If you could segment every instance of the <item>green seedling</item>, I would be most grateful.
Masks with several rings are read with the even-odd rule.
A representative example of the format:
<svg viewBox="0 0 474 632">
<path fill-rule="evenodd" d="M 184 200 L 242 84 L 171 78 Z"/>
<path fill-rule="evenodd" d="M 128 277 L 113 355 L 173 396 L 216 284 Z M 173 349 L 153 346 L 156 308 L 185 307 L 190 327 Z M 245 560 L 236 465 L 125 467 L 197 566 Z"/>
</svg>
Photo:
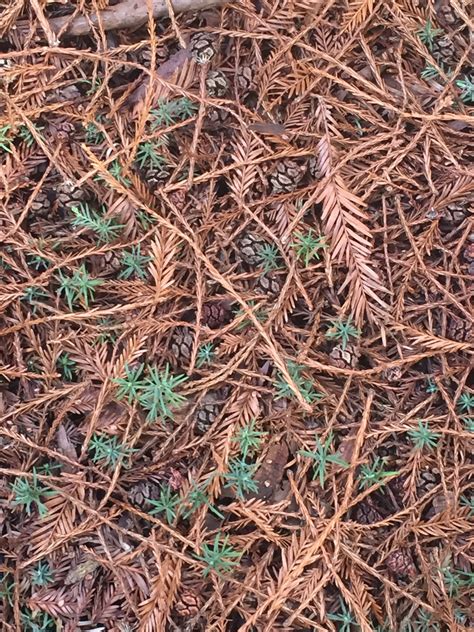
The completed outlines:
<svg viewBox="0 0 474 632">
<path fill-rule="evenodd" d="M 73 226 L 92 231 L 96 236 L 99 242 L 110 242 L 117 238 L 120 231 L 124 226 L 117 223 L 115 219 L 107 217 L 103 214 L 100 214 L 90 208 L 88 204 L 82 202 L 77 206 L 72 207 L 71 211 L 74 215 Z"/>
<path fill-rule="evenodd" d="M 159 500 L 151 499 L 148 502 L 155 508 L 149 511 L 150 515 L 164 514 L 167 522 L 171 525 L 177 518 L 179 513 L 177 510 L 181 502 L 180 495 L 172 492 L 171 487 L 167 486 L 160 491 Z"/>
<path fill-rule="evenodd" d="M 196 363 L 197 368 L 201 368 L 205 365 L 213 364 L 212 363 L 215 357 L 215 353 L 214 344 L 209 342 L 204 344 L 200 346 L 197 352 Z"/>
<path fill-rule="evenodd" d="M 331 326 L 325 334 L 326 338 L 334 340 L 340 340 L 342 350 L 346 349 L 351 337 L 358 339 L 362 332 L 352 324 L 352 318 L 349 316 L 346 321 L 342 320 L 332 321 Z"/>
<path fill-rule="evenodd" d="M 332 432 L 330 432 L 323 444 L 317 435 L 315 441 L 316 445 L 314 451 L 304 450 L 298 451 L 298 454 L 306 458 L 310 458 L 314 462 L 313 467 L 313 480 L 318 479 L 320 486 L 324 489 L 327 473 L 327 468 L 328 464 L 335 464 L 345 468 L 349 468 L 349 463 L 343 459 L 339 453 L 330 453 L 333 436 Z"/>
<path fill-rule="evenodd" d="M 265 244 L 260 247 L 258 255 L 260 260 L 259 266 L 262 268 L 264 273 L 267 273 L 276 270 L 281 269 L 282 265 L 282 258 L 278 247 L 272 244 Z"/>
<path fill-rule="evenodd" d="M 58 279 L 60 283 L 58 294 L 64 296 L 70 310 L 73 311 L 73 305 L 78 302 L 82 302 L 88 310 L 90 303 L 94 298 L 95 289 L 104 282 L 100 279 L 93 279 L 87 271 L 83 263 L 71 276 L 66 276 L 59 270 Z"/>
<path fill-rule="evenodd" d="M 141 245 L 139 244 L 136 246 L 132 246 L 132 251 L 123 251 L 121 261 L 122 269 L 118 276 L 121 279 L 128 279 L 133 276 L 143 280 L 146 278 L 148 273 L 146 267 L 153 257 L 141 254 Z"/>
<path fill-rule="evenodd" d="M 256 420 L 253 419 L 246 425 L 239 429 L 233 441 L 239 444 L 240 451 L 244 459 L 256 452 L 259 448 L 262 440 L 268 433 L 256 430 L 255 426 Z"/>
<path fill-rule="evenodd" d="M 441 435 L 431 430 L 430 429 L 428 423 L 418 420 L 417 428 L 412 429 L 408 431 L 408 436 L 413 443 L 416 450 L 420 450 L 427 449 L 432 450 L 436 448 L 439 439 Z"/>
<path fill-rule="evenodd" d="M 460 411 L 462 412 L 466 412 L 469 414 L 474 408 L 474 395 L 467 392 L 463 392 L 460 397 L 457 404 Z"/>
<path fill-rule="evenodd" d="M 362 489 L 371 487 L 374 485 L 381 487 L 385 484 L 385 479 L 400 473 L 397 471 L 384 471 L 384 460 L 379 457 L 376 457 L 371 465 L 365 464 L 361 466 L 359 477 L 359 484 Z"/>
<path fill-rule="evenodd" d="M 67 352 L 63 352 L 58 358 L 57 362 L 57 366 L 63 377 L 68 381 L 72 381 L 77 368 L 76 362 L 72 360 Z"/>
<path fill-rule="evenodd" d="M 11 129 L 11 125 L 7 125 L 0 128 L 0 150 L 9 153 L 13 153 L 11 148 L 12 144 L 12 140 L 10 139 L 8 135 Z"/>
<path fill-rule="evenodd" d="M 342 598 L 340 598 L 340 611 L 336 613 L 330 613 L 327 615 L 330 620 L 338 623 L 338 632 L 350 632 L 354 627 L 358 629 L 360 628 L 356 620 L 346 605 Z"/>
<path fill-rule="evenodd" d="M 151 168 L 158 169 L 166 165 L 166 158 L 160 154 L 158 148 L 164 144 L 156 141 L 147 141 L 139 144 L 136 155 L 135 161 L 140 168 Z"/>
<path fill-rule="evenodd" d="M 252 479 L 258 467 L 256 464 L 248 464 L 242 459 L 236 458 L 230 460 L 228 466 L 228 471 L 224 476 L 226 483 L 225 487 L 227 488 L 232 487 L 235 491 L 237 497 L 242 500 L 244 499 L 246 493 L 253 492 L 258 492 L 258 484 Z"/>
<path fill-rule="evenodd" d="M 92 436 L 88 446 L 88 450 L 94 463 L 100 463 L 110 468 L 115 468 L 130 457 L 135 450 L 131 449 L 120 442 L 117 436 L 112 436 L 96 433 Z"/>
<path fill-rule="evenodd" d="M 49 564 L 45 561 L 40 561 L 36 567 L 32 570 L 31 575 L 31 582 L 34 587 L 44 587 L 53 582 L 54 576 Z"/>
<path fill-rule="evenodd" d="M 239 563 L 242 553 L 237 551 L 228 544 L 229 536 L 226 534 L 221 543 L 221 534 L 216 534 L 213 544 L 209 546 L 206 542 L 201 546 L 202 556 L 195 555 L 196 559 L 201 561 L 207 566 L 203 571 L 204 577 L 207 577 L 211 571 L 215 571 L 219 575 L 232 571 Z"/>
<path fill-rule="evenodd" d="M 186 519 L 190 517 L 193 513 L 202 507 L 206 506 L 215 516 L 221 519 L 225 518 L 211 503 L 207 491 L 207 482 L 199 486 L 193 481 L 191 487 L 182 506 L 187 508 L 183 510 L 183 517 Z"/>
<path fill-rule="evenodd" d="M 47 515 L 48 511 L 47 507 L 42 501 L 43 497 L 47 498 L 55 495 L 56 493 L 40 483 L 37 477 L 37 473 L 35 468 L 33 468 L 32 478 L 22 477 L 16 477 L 11 487 L 14 497 L 12 504 L 16 506 L 25 507 L 26 513 L 31 516 L 32 510 L 32 506 L 36 506 L 39 516 L 43 518 Z"/>
<path fill-rule="evenodd" d="M 465 103 L 474 103 L 474 76 L 467 77 L 467 75 L 462 79 L 456 81 L 456 86 L 462 91 L 460 96 L 461 100 Z"/>
<path fill-rule="evenodd" d="M 435 42 L 436 38 L 444 33 L 442 29 L 434 28 L 432 22 L 428 19 L 422 29 L 417 30 L 417 34 L 419 38 L 427 47 L 431 51 Z"/>
<path fill-rule="evenodd" d="M 121 378 L 114 378 L 113 382 L 119 387 L 116 394 L 118 400 L 126 399 L 129 404 L 132 404 L 139 401 L 142 387 L 143 389 L 143 380 L 142 378 L 145 365 L 141 364 L 131 368 L 127 364 L 124 369 L 125 377 Z"/>
<path fill-rule="evenodd" d="M 151 129 L 154 130 L 161 127 L 171 126 L 192 117 L 197 112 L 198 106 L 185 96 L 171 101 L 159 100 L 158 104 L 156 109 L 151 110 Z"/>
<path fill-rule="evenodd" d="M 310 404 L 320 400 L 323 396 L 314 389 L 314 386 L 312 381 L 305 378 L 302 374 L 302 372 L 305 368 L 304 366 L 292 361 L 288 361 L 287 368 L 289 374 L 305 401 Z M 276 392 L 275 399 L 289 398 L 296 398 L 295 394 L 293 390 L 287 382 L 281 372 L 278 372 L 275 384 Z"/>
<path fill-rule="evenodd" d="M 143 408 L 148 411 L 147 420 L 149 423 L 155 421 L 160 417 L 164 420 L 169 419 L 173 419 L 174 415 L 173 411 L 187 402 L 185 397 L 175 392 L 175 389 L 185 382 L 189 378 L 184 375 L 175 376 L 171 375 L 168 363 L 163 371 L 159 371 L 157 367 L 148 367 L 148 376 L 144 379 L 140 390 L 139 401 Z"/>
<path fill-rule="evenodd" d="M 295 250 L 296 257 L 303 262 L 304 267 L 308 267 L 313 258 L 319 260 L 319 251 L 327 247 L 324 237 L 320 235 L 313 236 L 313 231 L 311 228 L 308 232 L 304 233 L 299 232 L 295 233 L 295 240 L 292 246 Z"/>
<path fill-rule="evenodd" d="M 36 142 L 34 137 L 28 126 L 24 125 L 19 127 L 18 136 L 25 143 L 28 148 L 32 147 Z M 42 126 L 38 126 L 33 124 L 33 126 L 38 135 L 41 137 L 41 131 L 45 128 Z"/>
</svg>

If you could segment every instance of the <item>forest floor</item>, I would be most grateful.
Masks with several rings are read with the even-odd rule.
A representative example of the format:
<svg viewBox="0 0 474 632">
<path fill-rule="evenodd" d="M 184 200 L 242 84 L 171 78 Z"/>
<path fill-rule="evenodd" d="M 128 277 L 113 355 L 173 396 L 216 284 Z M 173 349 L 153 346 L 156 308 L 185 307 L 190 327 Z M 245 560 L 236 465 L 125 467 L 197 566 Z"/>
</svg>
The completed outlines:
<svg viewBox="0 0 474 632">
<path fill-rule="evenodd" d="M 107 0 L 65 2 L 12 0 L 0 3 L 0 627 L 3 632 L 112 632 L 457 631 L 473 627 L 473 420 L 471 298 L 474 261 L 472 150 L 474 79 L 467 2 L 440 0 L 248 0 L 153 20 L 139 27 L 108 30 L 104 21 L 81 36 L 55 35 L 54 19 L 73 13 L 88 15 L 109 5 Z"/>
</svg>

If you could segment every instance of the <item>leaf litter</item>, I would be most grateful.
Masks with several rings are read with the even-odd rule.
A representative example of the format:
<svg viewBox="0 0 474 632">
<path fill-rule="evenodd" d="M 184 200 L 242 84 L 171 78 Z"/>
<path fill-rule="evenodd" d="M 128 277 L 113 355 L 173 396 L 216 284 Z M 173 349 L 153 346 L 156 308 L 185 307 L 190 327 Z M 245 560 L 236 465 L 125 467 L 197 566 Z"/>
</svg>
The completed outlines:
<svg viewBox="0 0 474 632">
<path fill-rule="evenodd" d="M 470 152 L 474 94 L 467 3 L 433 2 L 334 1 L 317 5 L 306 0 L 221 5 L 133 23 L 127 2 L 24 3 L 2 3 L 0 18 L 0 617 L 2 630 L 227 631 L 448 631 L 472 628 L 473 409 L 472 368 L 473 185 Z M 81 35 L 56 34 L 66 18 Z M 124 29 L 110 29 L 125 8 Z"/>
</svg>

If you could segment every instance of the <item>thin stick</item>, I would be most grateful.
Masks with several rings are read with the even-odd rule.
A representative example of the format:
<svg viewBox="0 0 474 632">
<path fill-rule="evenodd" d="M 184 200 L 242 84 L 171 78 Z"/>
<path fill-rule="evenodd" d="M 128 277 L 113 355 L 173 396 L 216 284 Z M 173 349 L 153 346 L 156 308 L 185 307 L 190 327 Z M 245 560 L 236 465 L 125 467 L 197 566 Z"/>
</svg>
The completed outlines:
<svg viewBox="0 0 474 632">
<path fill-rule="evenodd" d="M 86 16 L 80 16 L 73 18 L 69 16 L 54 18 L 48 21 L 53 32 L 57 33 L 61 36 L 80 36 L 88 33 L 101 22 L 103 30 L 108 30 L 135 27 L 145 23 L 148 17 L 147 3 L 140 0 L 124 0 L 124 2 L 110 7 L 100 12 Z M 227 0 L 173 0 L 172 7 L 175 13 L 197 11 L 222 4 Z M 168 2 L 164 0 L 152 0 L 152 13 L 154 18 L 169 16 Z"/>
</svg>

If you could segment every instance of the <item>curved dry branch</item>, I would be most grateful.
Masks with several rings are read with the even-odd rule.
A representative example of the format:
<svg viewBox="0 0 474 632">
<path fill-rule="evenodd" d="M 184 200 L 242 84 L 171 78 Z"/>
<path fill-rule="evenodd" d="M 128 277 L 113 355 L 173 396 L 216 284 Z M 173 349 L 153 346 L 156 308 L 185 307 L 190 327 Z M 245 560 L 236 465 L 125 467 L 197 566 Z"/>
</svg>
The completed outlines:
<svg viewBox="0 0 474 632">
<path fill-rule="evenodd" d="M 136 27 L 145 23 L 149 17 L 147 3 L 142 0 L 125 0 L 125 1 L 89 16 L 78 16 L 71 19 L 71 16 L 60 17 L 49 20 L 49 25 L 54 32 L 63 36 L 78 36 L 87 34 L 94 28 L 100 25 L 105 31 L 110 30 Z M 163 0 L 152 0 L 151 5 L 153 18 L 168 16 L 170 5 L 175 13 L 198 11 L 217 5 L 224 4 L 225 0 L 174 0 L 170 2 Z"/>
</svg>

